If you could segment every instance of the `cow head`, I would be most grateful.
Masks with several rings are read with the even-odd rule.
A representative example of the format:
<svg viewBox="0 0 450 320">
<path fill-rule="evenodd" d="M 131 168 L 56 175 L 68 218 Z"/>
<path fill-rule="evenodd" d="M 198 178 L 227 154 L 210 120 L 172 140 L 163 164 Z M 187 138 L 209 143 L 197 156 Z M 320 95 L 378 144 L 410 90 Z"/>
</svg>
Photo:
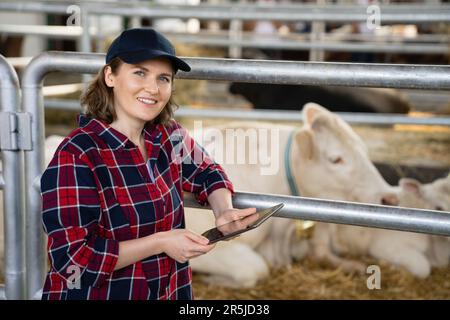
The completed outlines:
<svg viewBox="0 0 450 320">
<path fill-rule="evenodd" d="M 321 106 L 314 103 L 308 103 L 303 107 L 304 124 L 301 130 L 296 133 L 292 149 L 291 160 L 293 169 L 301 195 L 310 197 L 390 205 L 398 205 L 398 199 L 394 188 L 387 184 L 369 158 L 368 149 L 359 136 L 354 132 L 350 126 L 339 117 Z"/>
</svg>

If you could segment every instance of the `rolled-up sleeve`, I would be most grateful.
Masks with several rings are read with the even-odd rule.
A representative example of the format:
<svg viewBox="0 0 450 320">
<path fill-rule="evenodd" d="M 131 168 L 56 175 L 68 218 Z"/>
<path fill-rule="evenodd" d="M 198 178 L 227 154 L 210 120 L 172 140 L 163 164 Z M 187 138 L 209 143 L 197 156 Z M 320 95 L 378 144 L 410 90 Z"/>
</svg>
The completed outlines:
<svg viewBox="0 0 450 320">
<path fill-rule="evenodd" d="M 195 141 L 184 128 L 181 128 L 182 143 L 183 147 L 182 150 L 183 154 L 182 159 L 182 186 L 184 191 L 194 193 L 198 202 L 202 205 L 207 205 L 207 198 L 213 191 L 221 188 L 225 188 L 229 190 L 234 194 L 234 189 L 223 168 L 210 157 L 204 148 Z"/>
<path fill-rule="evenodd" d="M 100 287 L 113 271 L 118 260 L 119 246 L 118 241 L 98 236 L 99 223 L 101 215 L 101 208 L 99 195 L 92 171 L 79 157 L 66 151 L 58 151 L 41 177 L 42 215 L 44 229 L 48 236 L 48 251 L 52 269 L 62 277 L 73 282 L 74 270 L 79 269 L 80 285 Z"/>
</svg>

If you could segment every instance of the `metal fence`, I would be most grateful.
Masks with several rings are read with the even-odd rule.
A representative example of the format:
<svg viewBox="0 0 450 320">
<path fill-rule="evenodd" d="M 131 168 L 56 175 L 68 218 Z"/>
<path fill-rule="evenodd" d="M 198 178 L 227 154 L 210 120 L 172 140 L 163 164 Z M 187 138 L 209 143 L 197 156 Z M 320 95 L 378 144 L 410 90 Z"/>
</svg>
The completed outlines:
<svg viewBox="0 0 450 320">
<path fill-rule="evenodd" d="M 44 246 L 45 240 L 41 223 L 41 199 L 39 193 L 39 180 L 44 168 L 44 112 L 42 90 L 43 80 L 48 73 L 55 71 L 73 73 L 96 73 L 104 63 L 104 54 L 91 54 L 48 52 L 35 57 L 24 71 L 21 84 L 22 94 L 22 110 L 19 106 L 19 87 L 16 73 L 3 57 L 0 61 L 1 109 L 1 145 L 4 173 L 6 248 L 6 288 L 0 291 L 7 299 L 39 298 L 46 270 L 46 252 Z M 178 73 L 179 78 L 296 84 L 309 84 L 437 89 L 450 90 L 450 67 L 440 66 L 365 65 L 361 64 L 254 61 L 219 59 L 185 58 L 192 67 L 192 73 Z M 285 217 L 410 231 L 444 235 L 450 235 L 450 217 L 440 212 L 310 199 L 298 197 L 238 193 L 234 199 L 235 207 L 255 206 L 262 207 L 277 202 L 285 202 L 288 206 L 279 215 Z M 187 197 L 186 204 L 194 205 Z"/>
<path fill-rule="evenodd" d="M 11 1 L 0 3 L 0 10 L 9 11 L 55 13 L 66 13 L 68 5 L 76 4 L 93 14 L 100 15 L 116 15 L 133 17 L 176 18 L 188 19 L 193 18 L 205 20 L 262 20 L 291 21 L 296 22 L 300 21 L 353 22 L 363 22 L 367 20 L 368 15 L 366 6 L 342 4 L 333 4 L 319 5 L 315 4 L 275 5 L 244 5 L 240 4 L 226 5 L 161 5 L 137 3 L 129 3 L 125 6 L 119 2 L 106 4 L 75 2 L 67 4 Z M 445 4 L 435 5 L 399 4 L 379 5 L 384 23 L 399 23 L 418 22 L 423 23 L 450 22 L 450 6 Z"/>
<path fill-rule="evenodd" d="M 277 110 L 275 106 L 270 110 L 253 110 L 206 108 L 197 109 L 192 107 L 182 106 L 176 111 L 176 116 L 196 119 L 201 118 L 235 119 L 244 120 L 279 121 L 284 121 L 288 122 L 297 121 L 303 121 L 303 116 L 299 111 Z M 387 126 L 398 124 L 438 126 L 450 126 L 450 117 L 442 116 L 415 117 L 396 114 L 366 113 L 340 112 L 333 112 L 347 122 L 353 124 L 365 124 Z M 70 111 L 81 111 L 80 100 L 47 99 L 43 101 L 45 109 L 54 109 Z"/>
<path fill-rule="evenodd" d="M 82 15 L 81 27 L 31 26 L 3 26 L 0 30 L 17 34 L 24 34 L 31 33 L 51 37 L 65 37 L 63 28 L 67 28 L 67 38 L 78 37 L 81 52 L 91 52 L 91 40 L 89 16 L 112 15 L 137 18 L 142 17 L 155 19 L 170 18 L 230 21 L 231 23 L 228 35 L 215 34 L 208 36 L 204 34 L 172 34 L 173 39 L 181 42 L 223 47 L 228 47 L 232 57 L 240 57 L 240 51 L 242 47 L 300 50 L 352 51 L 357 52 L 367 51 L 376 52 L 394 52 L 412 54 L 417 53 L 446 54 L 450 51 L 448 45 L 449 39 L 447 35 L 441 35 L 439 42 L 433 44 L 426 41 L 422 43 L 407 43 L 390 42 L 384 43 L 377 42 L 355 43 L 351 42 L 331 41 L 325 37 L 319 36 L 315 33 L 324 33 L 324 25 L 320 28 L 314 28 L 310 40 L 279 38 L 276 41 L 259 36 L 255 38 L 246 38 L 242 31 L 241 21 L 257 20 L 269 21 L 327 23 L 365 22 L 370 16 L 365 6 L 343 5 L 311 5 L 307 4 L 267 6 L 261 5 L 241 5 L 237 4 L 217 6 L 206 5 L 192 6 L 178 6 L 146 5 L 142 3 L 128 4 L 108 3 L 107 6 L 94 3 L 85 3 L 79 2 Z M 397 5 L 379 6 L 382 23 L 419 23 L 424 24 L 450 21 L 450 6 L 446 5 L 432 6 L 408 5 Z M 40 12 L 66 14 L 68 5 L 49 3 L 6 2 L 0 4 L 0 10 L 22 12 Z M 97 38 L 101 31 L 97 30 Z"/>
<path fill-rule="evenodd" d="M 185 58 L 192 67 L 191 73 L 178 72 L 178 77 L 189 79 L 226 80 L 254 82 L 365 86 L 440 89 L 450 90 L 450 66 L 407 66 L 363 65 L 328 63 L 308 63 L 260 61 L 217 59 Z M 26 244 L 27 284 L 27 297 L 31 299 L 39 297 L 45 273 L 45 258 L 44 237 L 41 226 L 40 211 L 39 178 L 43 170 L 44 116 L 42 89 L 43 78 L 49 73 L 54 71 L 74 73 L 96 73 L 104 63 L 104 54 L 91 54 L 48 52 L 40 55 L 33 59 L 24 71 L 21 85 L 23 97 L 22 102 L 23 110 L 31 116 L 31 144 L 35 148 L 25 148 L 27 173 L 26 178 L 27 209 L 26 214 L 27 237 Z M 288 209 L 281 214 L 292 218 L 317 220 L 373 227 L 380 227 L 445 235 L 450 235 L 450 217 L 438 212 L 381 206 L 366 206 L 359 204 L 342 202 L 338 204 L 333 202 L 281 196 L 255 195 L 238 194 L 234 200 L 237 208 L 249 202 L 259 207 L 274 202 L 289 202 Z"/>
</svg>

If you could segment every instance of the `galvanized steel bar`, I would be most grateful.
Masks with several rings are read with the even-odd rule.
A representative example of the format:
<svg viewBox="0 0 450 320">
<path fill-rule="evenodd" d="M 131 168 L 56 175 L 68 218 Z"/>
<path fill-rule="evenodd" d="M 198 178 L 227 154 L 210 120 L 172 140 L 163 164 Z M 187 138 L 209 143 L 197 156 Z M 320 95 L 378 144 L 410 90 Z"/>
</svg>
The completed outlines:
<svg viewBox="0 0 450 320">
<path fill-rule="evenodd" d="M 405 88 L 450 89 L 450 67 L 444 66 L 413 66 L 391 65 L 373 65 L 340 63 L 315 63 L 237 60 L 217 59 L 185 58 L 193 69 L 189 74 L 181 72 L 177 75 L 181 78 L 254 82 L 356 86 L 396 87 Z M 46 259 L 40 213 L 41 207 L 40 195 L 37 188 L 40 176 L 44 169 L 44 156 L 43 152 L 44 136 L 44 108 L 42 92 L 42 82 L 46 74 L 53 71 L 80 73 L 96 73 L 104 63 L 104 54 L 65 53 L 57 52 L 46 52 L 34 58 L 24 71 L 22 79 L 23 110 L 32 115 L 32 144 L 35 148 L 26 151 L 26 166 L 28 170 L 26 175 L 27 197 L 27 241 L 26 252 L 27 270 L 33 270 L 27 274 L 28 298 L 39 298 L 45 274 Z M 388 217 L 381 208 L 377 211 L 385 221 Z M 432 225 L 431 230 L 435 232 L 442 232 Z M 354 220 L 343 218 L 342 223 Z M 378 222 L 367 221 L 376 227 Z M 336 219 L 331 216 L 325 216 L 330 218 L 332 223 Z M 417 217 L 410 216 L 413 222 Z M 406 227 L 410 228 L 403 223 L 400 227 Z M 351 207 L 345 207 L 348 213 Z M 261 194 L 261 202 L 265 197 Z"/>
<path fill-rule="evenodd" d="M 343 5 L 296 5 L 283 8 L 282 6 L 245 6 L 241 5 L 221 6 L 212 6 L 206 5 L 194 6 L 188 5 L 184 6 L 158 5 L 142 6 L 142 4 L 135 6 L 127 6 L 115 5 L 111 4 L 106 5 L 88 4 L 90 13 L 138 17 L 165 18 L 177 18 L 186 19 L 195 18 L 205 20 L 257 20 L 290 21 L 296 22 L 301 21 L 311 22 L 316 21 L 339 22 L 363 22 L 368 20 L 367 6 Z M 408 22 L 425 23 L 450 22 L 450 6 L 446 5 L 433 6 L 395 5 L 391 4 L 387 6 L 380 5 L 381 23 L 403 23 Z M 0 10 L 9 10 L 27 12 L 40 12 L 65 13 L 67 6 L 59 4 L 27 3 L 10 3 L 0 3 Z"/>
<path fill-rule="evenodd" d="M 361 43 L 325 40 L 319 41 L 311 41 L 307 40 L 303 41 L 289 40 L 277 37 L 269 38 L 265 36 L 254 35 L 252 40 L 251 36 L 243 39 L 236 40 L 223 37 L 204 36 L 193 34 L 187 34 L 179 35 L 172 33 L 167 36 L 176 41 L 191 44 L 195 44 L 218 47 L 228 47 L 236 45 L 240 47 L 250 48 L 271 49 L 300 50 L 321 49 L 326 51 L 347 52 L 371 52 L 384 53 L 433 54 L 448 54 L 450 50 L 449 44 L 438 44 L 426 43 L 422 44 L 416 43 L 385 43 L 369 42 Z"/>
<path fill-rule="evenodd" d="M 2 179 L 4 184 L 3 191 L 3 202 L 5 242 L 5 290 L 4 294 L 7 299 L 24 299 L 26 295 L 25 290 L 25 279 L 26 275 L 25 262 L 25 219 L 25 195 L 23 192 L 25 185 L 24 156 L 22 150 L 8 150 L 2 149 L 1 152 L 3 164 Z M 16 73 L 12 66 L 8 63 L 4 57 L 0 55 L 0 111 L 5 112 L 16 113 L 20 111 L 20 96 L 19 81 Z"/>
<path fill-rule="evenodd" d="M 175 113 L 175 117 L 185 117 L 198 119 L 207 118 L 223 118 L 243 120 L 278 121 L 285 121 L 289 122 L 296 121 L 303 121 L 303 117 L 301 113 L 297 111 L 279 110 L 275 106 L 270 110 L 247 110 L 211 108 L 203 108 L 199 109 L 185 106 L 181 106 Z M 404 115 L 393 114 L 367 113 L 333 112 L 342 118 L 347 122 L 354 124 L 368 124 L 385 125 L 404 124 L 450 126 L 450 117 L 441 116 L 419 117 L 412 117 Z M 76 100 L 50 99 L 44 99 L 44 105 L 46 109 L 57 109 L 73 111 L 81 111 L 80 101 Z"/>
<path fill-rule="evenodd" d="M 292 84 L 326 85 L 366 87 L 401 88 L 416 89 L 429 89 L 450 90 L 450 66 L 438 65 L 418 65 L 339 63 L 317 62 L 298 62 L 228 59 L 198 58 L 186 58 L 192 67 L 193 71 L 186 73 L 180 73 L 179 78 L 194 79 L 261 83 Z"/>
<path fill-rule="evenodd" d="M 20 25 L 4 24 L 0 24 L 0 33 L 3 33 L 13 35 L 35 35 L 44 36 L 49 38 L 62 39 L 76 39 L 81 36 L 82 32 L 82 28 L 78 26 L 58 26 L 36 25 Z"/>
<path fill-rule="evenodd" d="M 239 120 L 261 120 L 284 121 L 290 122 L 297 121 L 303 121 L 303 115 L 298 111 L 276 110 L 276 107 L 272 110 L 253 110 L 249 111 L 216 109 L 212 108 L 205 109 L 185 108 L 182 107 L 175 112 L 176 117 L 205 118 L 227 118 Z M 366 113 L 332 112 L 339 116 L 347 122 L 354 124 L 365 124 L 386 125 L 405 124 L 450 126 L 450 117 L 437 116 L 422 118 L 393 114 Z"/>
<path fill-rule="evenodd" d="M 231 6 L 224 10 L 217 10 L 217 8 L 208 8 L 208 6 L 163 6 L 141 7 L 93 7 L 89 10 L 94 14 L 105 14 L 127 16 L 135 16 L 157 18 L 177 18 L 186 19 L 195 18 L 203 20 L 228 20 L 232 19 L 245 20 L 293 21 L 294 22 L 302 21 L 309 22 L 319 21 L 334 22 L 362 22 L 366 21 L 370 15 L 366 12 L 366 6 L 349 6 L 337 9 L 329 6 L 303 7 L 299 5 L 298 9 L 286 10 L 278 10 L 273 8 Z M 391 6 L 380 6 L 382 24 L 390 23 L 411 22 L 429 23 L 436 22 L 450 22 L 450 6 L 443 5 L 438 7 L 432 8 L 426 6 L 422 7 L 417 10 L 413 10 L 406 8 L 402 11 L 395 9 L 393 10 Z"/>
<path fill-rule="evenodd" d="M 190 58 L 183 58 L 191 65 L 193 70 L 188 73 L 180 71 L 176 76 L 185 79 L 192 79 L 262 83 L 287 84 L 328 85 L 343 86 L 424 89 L 450 90 L 450 66 L 442 65 L 363 64 L 355 63 L 307 62 L 277 61 L 230 59 L 206 58 Z M 46 52 L 36 57 L 30 64 L 35 68 L 39 64 L 35 62 L 48 59 L 58 62 L 65 67 L 63 72 L 94 73 L 104 64 L 104 54 L 90 54 L 62 52 Z"/>
<path fill-rule="evenodd" d="M 287 218 L 295 219 L 319 221 L 331 223 L 344 224 L 414 232 L 432 234 L 446 236 L 450 236 L 450 212 L 446 213 L 441 211 L 427 210 L 365 204 L 340 201 L 334 201 L 302 197 L 286 196 L 267 194 L 261 194 L 245 192 L 237 192 L 233 198 L 233 205 L 237 208 L 243 208 L 254 207 L 261 209 L 281 203 L 286 204 L 283 208 L 276 216 Z M 203 208 L 195 199 L 192 194 L 185 194 L 184 202 L 186 206 L 192 207 Z"/>
<path fill-rule="evenodd" d="M 323 41 L 326 42 L 349 41 L 358 43 L 359 42 L 367 42 L 369 41 L 381 44 L 390 42 L 397 43 L 403 40 L 406 44 L 429 43 L 448 43 L 450 40 L 450 35 L 444 34 L 418 34 L 413 37 L 406 37 L 399 35 L 369 34 L 348 33 L 330 32 L 323 35 Z M 242 31 L 242 38 L 248 40 L 255 38 L 267 40 L 267 42 L 274 41 L 311 41 L 311 35 L 308 33 L 297 33 L 291 32 L 286 35 L 270 34 L 260 34 L 249 31 Z M 212 38 L 225 39 L 229 38 L 229 33 L 225 30 L 217 30 L 211 31 L 205 30 L 201 30 L 197 33 L 195 33 L 196 36 L 207 39 Z M 184 41 L 184 37 L 188 38 L 194 34 L 186 32 L 165 32 L 164 34 L 169 37 L 179 37 L 173 39 Z"/>
<path fill-rule="evenodd" d="M 301 40 L 302 37 L 272 37 L 272 38 L 255 34 L 251 35 L 247 34 L 243 39 L 230 39 L 227 35 L 199 34 L 189 34 L 167 33 L 168 37 L 178 42 L 218 47 L 231 47 L 236 46 L 240 47 L 269 49 L 302 50 L 318 49 L 327 51 L 346 52 L 368 52 L 391 53 L 424 54 L 448 54 L 450 50 L 449 45 L 444 43 L 427 43 L 405 42 L 379 42 L 371 40 L 363 43 L 347 42 L 343 40 L 338 41 L 324 38 L 320 41 L 311 41 L 307 39 Z M 28 25 L 0 25 L 0 33 L 4 33 L 14 35 L 34 35 L 57 39 L 74 39 L 79 40 L 81 52 L 87 53 L 92 51 L 90 40 L 90 34 L 83 31 L 90 29 L 86 13 L 82 18 L 83 26 L 50 26 Z"/>
<path fill-rule="evenodd" d="M 15 1 L 11 2 L 0 2 L 0 10 L 5 11 L 31 12 L 41 13 L 45 13 L 66 14 L 68 4 L 57 4 L 34 2 L 24 2 Z"/>
</svg>

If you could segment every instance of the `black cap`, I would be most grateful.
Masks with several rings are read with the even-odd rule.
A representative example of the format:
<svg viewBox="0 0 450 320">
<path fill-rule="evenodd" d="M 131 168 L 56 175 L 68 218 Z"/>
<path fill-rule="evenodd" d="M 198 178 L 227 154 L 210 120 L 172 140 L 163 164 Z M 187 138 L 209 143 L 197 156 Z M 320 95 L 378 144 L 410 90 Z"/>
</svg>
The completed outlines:
<svg viewBox="0 0 450 320">
<path fill-rule="evenodd" d="M 179 69 L 185 71 L 190 71 L 191 69 L 188 64 L 176 56 L 174 48 L 168 39 L 166 38 L 160 33 L 150 28 L 136 28 L 123 31 L 120 36 L 113 41 L 108 50 L 106 57 L 106 64 L 110 63 L 112 59 L 118 57 L 126 63 L 132 64 L 160 57 L 166 58 L 170 60 L 174 68 L 175 73 Z"/>
</svg>

